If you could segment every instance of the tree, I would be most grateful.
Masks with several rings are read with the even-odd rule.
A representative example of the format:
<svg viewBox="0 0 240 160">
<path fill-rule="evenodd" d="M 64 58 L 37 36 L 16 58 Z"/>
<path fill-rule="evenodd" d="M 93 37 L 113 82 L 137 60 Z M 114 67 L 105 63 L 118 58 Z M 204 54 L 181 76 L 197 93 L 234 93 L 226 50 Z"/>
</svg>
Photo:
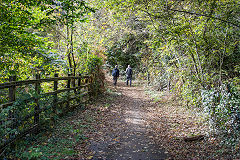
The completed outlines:
<svg viewBox="0 0 240 160">
<path fill-rule="evenodd" d="M 37 69 L 41 69 L 43 63 L 47 67 L 48 63 L 54 59 L 54 57 L 49 56 L 50 52 L 46 51 L 46 47 L 45 42 L 47 38 L 40 35 L 42 28 L 42 20 L 47 19 L 45 13 L 41 11 L 41 7 L 47 5 L 37 1 L 18 1 L 2 0 L 0 5 L 1 13 L 1 17 L 0 24 L 1 22 L 0 40 L 1 38 L 0 46 L 0 50 L 1 64 L 0 62 L 1 81 L 4 81 L 8 75 L 13 74 L 18 74 L 23 76 L 20 78 L 27 78 L 26 76 L 32 71 Z M 24 68 L 27 64 L 30 68 Z"/>
</svg>

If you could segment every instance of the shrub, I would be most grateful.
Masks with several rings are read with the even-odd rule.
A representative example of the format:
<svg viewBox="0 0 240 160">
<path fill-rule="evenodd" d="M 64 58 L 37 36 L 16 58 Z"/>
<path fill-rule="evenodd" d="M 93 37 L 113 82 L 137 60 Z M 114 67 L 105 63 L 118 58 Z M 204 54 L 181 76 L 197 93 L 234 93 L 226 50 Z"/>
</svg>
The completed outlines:
<svg viewBox="0 0 240 160">
<path fill-rule="evenodd" d="M 207 114 L 208 114 L 211 132 L 219 135 L 223 137 L 222 140 L 222 144 L 235 148 L 235 150 L 239 142 L 240 124 L 240 97 L 239 92 L 235 86 L 231 85 L 222 85 L 221 87 L 217 88 L 213 88 L 210 90 L 202 90 L 201 97 L 202 95 L 202 103 Z"/>
</svg>

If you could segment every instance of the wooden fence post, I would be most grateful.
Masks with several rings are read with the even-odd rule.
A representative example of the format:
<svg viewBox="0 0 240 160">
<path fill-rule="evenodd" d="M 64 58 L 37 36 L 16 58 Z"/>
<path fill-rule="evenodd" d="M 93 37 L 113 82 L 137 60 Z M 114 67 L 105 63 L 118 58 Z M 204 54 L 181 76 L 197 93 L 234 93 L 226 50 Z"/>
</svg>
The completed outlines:
<svg viewBox="0 0 240 160">
<path fill-rule="evenodd" d="M 14 102 L 16 98 L 15 96 L 16 94 L 16 86 L 14 85 L 10 87 L 9 90 L 9 102 Z M 16 81 L 16 76 L 10 76 L 9 78 L 9 82 Z"/>
<path fill-rule="evenodd" d="M 76 87 L 76 79 L 72 79 L 72 86 L 75 87 Z M 74 76 L 75 78 L 75 75 Z M 76 91 L 76 90 L 75 89 L 75 91 Z"/>
<path fill-rule="evenodd" d="M 69 101 L 70 95 L 70 91 L 68 91 L 67 94 L 67 101 L 66 108 L 68 111 L 69 107 Z M 70 78 L 67 82 L 67 88 L 70 88 L 71 83 L 71 79 Z M 68 77 L 72 76 L 70 75 L 72 74 L 68 74 Z"/>
<path fill-rule="evenodd" d="M 57 104 L 58 100 L 57 93 L 55 93 L 53 99 L 54 97 L 53 102 L 53 110 L 55 114 L 56 112 Z M 54 83 L 54 91 L 57 91 L 58 87 L 58 80 L 55 80 Z M 58 76 L 57 72 L 56 74 L 55 72 L 54 77 L 57 78 Z"/>
<path fill-rule="evenodd" d="M 35 91 L 36 95 L 35 100 L 36 105 L 34 111 L 34 123 L 37 124 L 39 123 L 39 112 L 40 108 L 39 103 L 40 87 L 40 81 L 39 83 L 40 78 L 40 74 L 38 72 L 36 75 L 36 80 L 38 80 L 35 84 Z"/>
<path fill-rule="evenodd" d="M 80 78 L 78 78 L 78 88 L 81 84 L 81 75 L 79 72 L 79 76 Z"/>
<path fill-rule="evenodd" d="M 91 96 L 94 97 L 94 73 L 92 73 L 91 76 L 91 83 L 90 88 L 91 92 Z"/>
<path fill-rule="evenodd" d="M 17 86 L 13 85 L 9 88 L 9 102 L 14 102 L 16 99 L 16 87 Z M 17 121 L 15 119 L 15 115 L 14 110 L 11 110 L 9 113 L 9 117 L 13 122 Z M 16 76 L 10 76 L 9 78 L 9 82 L 17 81 L 16 80 Z M 14 126 L 12 126 L 10 127 L 14 129 Z"/>
<path fill-rule="evenodd" d="M 93 92 L 94 85 L 93 82 L 94 77 L 93 72 L 90 77 L 90 83 L 89 87 L 90 93 L 90 97 L 92 97 L 94 93 Z"/>
<path fill-rule="evenodd" d="M 80 94 L 81 92 L 81 88 L 79 88 L 76 93 L 79 95 L 74 95 L 78 97 L 77 100 L 78 102 L 76 103 L 80 103 L 81 102 L 81 98 Z M 81 74 L 79 73 L 78 75 L 80 78 L 77 79 L 77 86 L 80 87 L 81 85 Z"/>
<path fill-rule="evenodd" d="M 93 88 L 94 96 L 97 96 L 97 91 L 98 93 L 96 86 L 96 80 L 97 82 L 96 77 L 96 73 L 94 71 L 93 76 Z"/>
</svg>

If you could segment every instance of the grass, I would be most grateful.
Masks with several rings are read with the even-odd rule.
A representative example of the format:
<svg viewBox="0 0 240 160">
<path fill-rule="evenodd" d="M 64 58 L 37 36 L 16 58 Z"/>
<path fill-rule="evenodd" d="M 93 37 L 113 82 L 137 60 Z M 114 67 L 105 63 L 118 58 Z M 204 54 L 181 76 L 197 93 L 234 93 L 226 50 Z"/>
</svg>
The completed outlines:
<svg viewBox="0 0 240 160">
<path fill-rule="evenodd" d="M 163 99 L 162 98 L 166 93 L 163 91 L 159 92 L 161 91 L 156 91 L 149 87 L 145 87 L 145 93 L 150 96 L 153 100 L 153 102 L 156 102 L 154 103 L 159 102 Z"/>
</svg>

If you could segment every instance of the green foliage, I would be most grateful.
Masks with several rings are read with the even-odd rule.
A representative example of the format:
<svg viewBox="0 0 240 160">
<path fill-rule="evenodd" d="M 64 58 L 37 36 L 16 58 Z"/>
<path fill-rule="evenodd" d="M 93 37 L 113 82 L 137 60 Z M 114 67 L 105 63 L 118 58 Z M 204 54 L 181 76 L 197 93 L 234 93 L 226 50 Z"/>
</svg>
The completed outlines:
<svg viewBox="0 0 240 160">
<path fill-rule="evenodd" d="M 77 119 L 75 119 L 67 122 L 65 118 L 63 119 L 58 119 L 56 127 L 55 127 L 50 130 L 44 130 L 47 132 L 43 133 L 40 133 L 35 139 L 35 141 L 29 141 L 27 142 L 32 144 L 30 144 L 19 146 L 19 148 L 16 153 L 12 152 L 11 151 L 11 156 L 15 158 L 16 157 L 23 159 L 62 159 L 69 157 L 76 157 L 79 153 L 77 149 L 75 147 L 80 144 L 84 142 L 87 138 L 85 134 L 83 133 L 87 130 L 91 129 L 91 126 L 89 125 L 90 121 L 84 121 Z"/>
<path fill-rule="evenodd" d="M 42 12 L 40 8 L 43 4 L 40 5 L 39 1 L 11 1 L 5 0 L 1 2 L 1 16 L 0 20 L 1 26 L 1 31 L 0 38 L 2 39 L 0 43 L 0 52 L 1 50 L 0 59 L 1 59 L 0 66 L 0 82 L 5 82 L 6 78 L 10 75 L 21 75 L 20 79 L 28 79 L 34 71 L 43 69 L 48 70 L 54 67 L 50 65 L 56 57 L 52 55 L 51 50 L 47 50 L 47 45 L 48 37 L 41 35 L 41 31 L 42 31 L 45 24 L 40 21 L 46 20 L 46 13 Z M 24 67 L 28 65 L 28 68 Z"/>
<path fill-rule="evenodd" d="M 68 71 L 68 69 L 75 66 L 69 66 L 73 59 L 68 63 L 69 59 L 64 59 L 65 55 L 62 55 L 61 50 L 65 50 L 67 47 L 67 53 L 69 57 L 69 44 L 71 44 L 73 49 L 73 44 L 72 37 L 70 40 L 69 27 L 73 31 L 75 28 L 74 24 L 78 22 L 85 22 L 86 19 L 85 14 L 95 11 L 84 1 L 71 1 L 67 0 L 55 1 L 46 1 L 42 2 L 37 0 L 32 1 L 28 0 L 23 1 L 17 0 L 18 1 L 2 0 L 0 7 L 1 12 L 0 23 L 0 40 L 1 38 L 0 47 L 0 82 L 5 82 L 9 75 L 17 75 L 20 80 L 29 79 L 33 73 L 40 70 L 48 74 L 55 70 Z M 68 33 L 67 37 L 61 36 L 65 33 L 64 26 L 68 27 Z M 65 44 L 59 44 L 67 40 Z M 73 58 L 75 54 L 71 54 Z"/>
<path fill-rule="evenodd" d="M 102 64 L 102 59 L 97 56 L 93 54 L 92 55 L 88 55 L 90 56 L 88 57 L 86 65 L 88 69 L 88 73 L 92 73 L 98 70 L 98 67 L 102 66 L 103 62 Z"/>
<path fill-rule="evenodd" d="M 117 63 L 118 64 L 121 71 L 125 71 L 125 70 L 129 64 L 134 68 L 140 64 L 138 56 L 140 55 L 140 48 L 141 48 L 143 44 L 142 40 L 138 39 L 139 38 L 131 34 L 130 35 L 126 35 L 121 39 L 116 42 L 115 43 L 111 48 L 108 48 L 107 53 L 107 62 L 113 69 Z"/>
<path fill-rule="evenodd" d="M 185 99 L 188 104 L 186 105 L 191 105 L 198 106 L 198 108 L 201 104 L 200 101 L 201 103 L 201 98 L 200 94 L 198 90 L 198 88 L 200 88 L 199 84 L 195 82 L 196 83 L 187 80 L 182 86 L 181 88 L 182 92 L 181 90 L 181 96 Z"/>
<path fill-rule="evenodd" d="M 86 74 L 90 74 L 98 71 L 98 68 L 103 65 L 103 63 L 102 58 L 98 57 L 98 56 L 91 53 L 86 52 L 88 53 L 83 53 L 78 57 L 80 62 L 79 65 L 80 63 L 78 70 L 79 73 Z"/>
<path fill-rule="evenodd" d="M 42 155 L 43 154 L 40 150 L 39 148 L 32 148 L 34 147 L 30 148 L 29 152 L 24 152 L 22 156 L 22 158 L 23 158 L 26 159 L 24 158 L 29 159 L 39 159 Z"/>
<path fill-rule="evenodd" d="M 231 145 L 233 149 L 235 149 L 239 142 L 240 124 L 240 94 L 238 90 L 233 85 L 227 84 L 229 85 L 223 85 L 219 88 L 214 88 L 210 90 L 202 90 L 202 102 L 206 112 L 209 116 L 209 121 L 212 131 L 212 132 L 219 133 L 223 136 L 222 139 L 222 143 L 224 144 Z"/>
</svg>

